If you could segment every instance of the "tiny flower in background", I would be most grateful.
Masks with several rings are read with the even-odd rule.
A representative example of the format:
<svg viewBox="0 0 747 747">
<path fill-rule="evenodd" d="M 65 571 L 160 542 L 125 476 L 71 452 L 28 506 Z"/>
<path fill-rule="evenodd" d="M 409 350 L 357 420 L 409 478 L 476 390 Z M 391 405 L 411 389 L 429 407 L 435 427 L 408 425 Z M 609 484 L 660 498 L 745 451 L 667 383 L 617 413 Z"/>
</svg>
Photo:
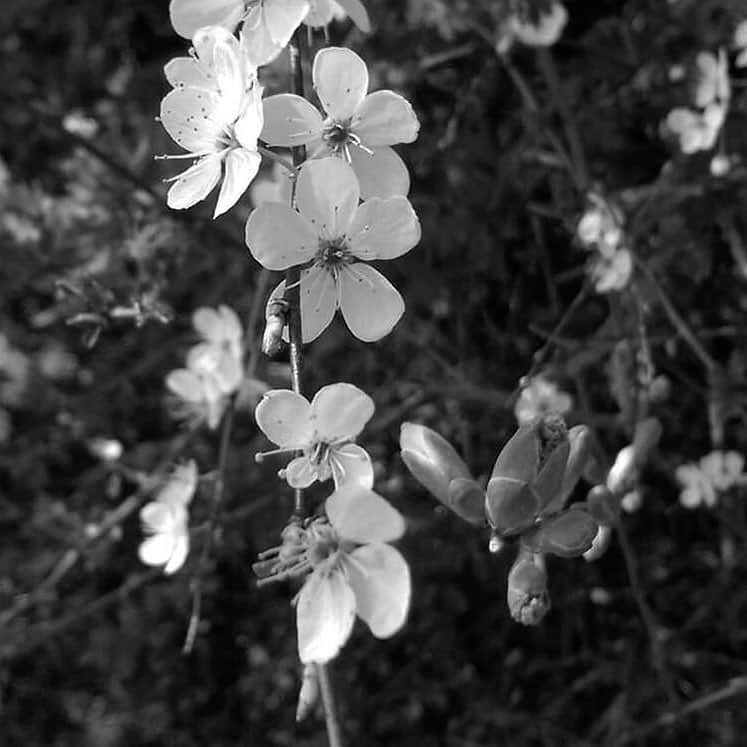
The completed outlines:
<svg viewBox="0 0 747 747">
<path fill-rule="evenodd" d="M 286 204 L 267 202 L 260 205 L 251 213 L 246 226 L 246 242 L 254 258 L 266 268 L 277 271 L 302 264 L 300 287 L 303 342 L 311 342 L 330 324 L 338 307 L 351 333 L 362 341 L 372 342 L 382 338 L 391 331 L 404 312 L 404 301 L 399 293 L 382 274 L 369 265 L 369 261 L 394 259 L 406 253 L 418 243 L 421 235 L 419 222 L 411 205 L 405 197 L 373 198 L 359 206 L 359 185 L 352 168 L 339 158 L 326 158 L 308 162 L 301 167 L 296 190 L 296 211 Z M 271 294 L 274 299 L 285 295 L 284 280 Z"/>
<path fill-rule="evenodd" d="M 334 658 L 349 638 L 357 614 L 368 626 L 376 638 L 387 638 L 396 633 L 404 624 L 411 596 L 411 582 L 408 564 L 399 552 L 389 544 L 404 535 L 405 523 L 402 515 L 377 493 L 354 484 L 347 484 L 337 489 L 325 502 L 326 518 L 313 519 L 304 527 L 286 527 L 283 544 L 261 554 L 254 571 L 266 581 L 308 574 L 296 599 L 299 657 L 304 664 L 311 662 L 324 663 Z"/>
<path fill-rule="evenodd" d="M 332 477 L 336 487 L 352 482 L 369 489 L 373 486 L 373 468 L 370 457 L 364 449 L 353 442 L 373 415 L 375 407 L 372 398 L 353 385 L 344 382 L 325 386 L 317 392 L 310 404 L 305 397 L 290 390 L 274 390 L 267 392 L 256 407 L 255 418 L 258 426 L 272 442 L 281 448 L 267 454 L 302 451 L 303 455 L 293 459 L 282 472 L 290 487 L 305 488 L 317 481 L 324 481 Z M 261 460 L 266 454 L 262 454 L 257 457 Z"/>
<path fill-rule="evenodd" d="M 365 62 L 354 52 L 346 48 L 329 47 L 319 51 L 315 57 L 312 71 L 313 85 L 327 118 L 303 97 L 286 93 L 268 97 L 264 102 L 265 125 L 260 137 L 271 146 L 306 146 L 310 158 L 332 155 L 345 159 L 352 167 L 359 181 L 361 198 L 407 195 L 410 184 L 408 169 L 390 145 L 414 142 L 418 134 L 419 122 L 410 104 L 401 96 L 387 89 L 368 94 L 369 76 Z"/>
<path fill-rule="evenodd" d="M 173 574 L 185 563 L 189 548 L 188 514 L 187 507 L 193 497 L 197 483 L 197 467 L 193 460 L 185 465 L 177 468 L 153 501 L 143 506 L 140 513 L 143 530 L 149 536 L 140 544 L 139 555 L 142 562 L 148 565 L 158 566 L 163 565 L 165 574 Z"/>
<path fill-rule="evenodd" d="M 220 26 L 200 30 L 195 39 L 196 66 L 190 73 L 183 64 L 179 72 L 171 68 L 170 81 L 181 83 L 162 100 L 160 118 L 164 127 L 174 141 L 189 153 L 183 155 L 159 157 L 165 159 L 195 159 L 194 163 L 184 172 L 168 180 L 174 182 L 167 195 L 167 204 L 174 209 L 186 209 L 203 200 L 223 179 L 213 217 L 217 217 L 232 207 L 246 190 L 258 171 L 261 161 L 257 148 L 257 139 L 263 125 L 261 98 L 262 90 L 253 72 L 248 67 L 237 40 Z M 195 85 L 212 87 L 191 87 L 196 77 L 204 81 Z"/>
<path fill-rule="evenodd" d="M 716 505 L 719 493 L 724 492 L 736 486 L 747 484 L 747 476 L 744 472 L 744 457 L 737 452 L 716 450 L 701 458 L 698 463 L 687 463 L 680 466 L 676 469 L 675 474 L 677 480 L 683 488 L 680 494 L 680 503 L 687 508 L 695 508 L 699 506 L 712 507 Z"/>
<path fill-rule="evenodd" d="M 189 420 L 203 421 L 212 429 L 218 427 L 229 398 L 237 392 L 243 381 L 242 344 L 242 330 L 240 322 L 234 311 L 223 304 L 217 310 L 205 307 L 196 310 L 193 316 L 193 325 L 204 341 L 190 348 L 187 355 L 186 367 L 170 372 L 166 379 L 167 388 L 178 398 L 177 413 Z"/>
<path fill-rule="evenodd" d="M 556 43 L 560 37 L 568 21 L 568 13 L 564 5 L 559 2 L 553 2 L 548 8 L 537 11 L 536 17 L 533 18 L 527 15 L 513 14 L 509 21 L 510 32 L 523 44 L 537 47 L 550 46 Z"/>
<path fill-rule="evenodd" d="M 628 284 L 633 271 L 633 257 L 626 244 L 626 238 L 624 230 L 624 216 L 617 206 L 600 195 L 592 192 L 588 196 L 588 206 L 577 225 L 576 236 L 586 249 L 593 251 L 587 270 L 597 292 L 602 294 L 624 289 Z"/>
<path fill-rule="evenodd" d="M 564 415 L 570 411 L 573 405 L 572 397 L 567 393 L 559 389 L 558 385 L 542 376 L 538 375 L 523 383 L 520 395 L 514 407 L 514 413 L 520 426 L 529 423 L 539 417 L 551 412 L 555 412 Z"/>
<path fill-rule="evenodd" d="M 694 107 L 678 107 L 669 112 L 664 122 L 664 129 L 677 138 L 680 149 L 685 155 L 713 148 L 724 124 L 728 111 L 731 91 L 728 70 L 728 63 L 725 52 L 722 48 L 717 55 L 707 52 L 702 52 L 697 55 L 695 62 L 693 101 Z"/>
<path fill-rule="evenodd" d="M 747 67 L 747 18 L 739 23 L 734 33 L 733 42 L 733 46 L 737 51 L 737 56 L 735 62 L 735 67 Z"/>
</svg>

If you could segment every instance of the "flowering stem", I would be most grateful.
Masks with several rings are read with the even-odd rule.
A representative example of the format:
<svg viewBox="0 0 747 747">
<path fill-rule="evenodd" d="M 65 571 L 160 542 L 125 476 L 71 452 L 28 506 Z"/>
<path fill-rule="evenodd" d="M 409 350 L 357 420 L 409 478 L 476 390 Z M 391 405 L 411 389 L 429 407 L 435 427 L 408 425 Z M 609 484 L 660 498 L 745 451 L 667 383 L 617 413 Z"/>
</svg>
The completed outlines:
<svg viewBox="0 0 747 747">
<path fill-rule="evenodd" d="M 287 270 L 285 300 L 289 303 L 288 314 L 289 352 L 291 372 L 291 385 L 294 392 L 301 394 L 302 356 L 302 334 L 300 300 L 300 268 L 296 266 Z M 332 685 L 326 665 L 316 664 L 317 669 L 328 737 L 330 747 L 343 747 L 344 744 Z M 291 93 L 300 96 L 304 96 L 304 85 L 301 55 L 306 43 L 303 31 L 298 29 L 288 45 Z M 301 519 L 305 513 L 305 508 L 302 489 L 296 489 L 294 495 L 294 516 Z M 292 160 L 295 169 L 306 160 L 306 150 L 304 146 L 292 148 Z M 295 202 L 296 180 L 292 180 L 291 207 Z"/>
</svg>

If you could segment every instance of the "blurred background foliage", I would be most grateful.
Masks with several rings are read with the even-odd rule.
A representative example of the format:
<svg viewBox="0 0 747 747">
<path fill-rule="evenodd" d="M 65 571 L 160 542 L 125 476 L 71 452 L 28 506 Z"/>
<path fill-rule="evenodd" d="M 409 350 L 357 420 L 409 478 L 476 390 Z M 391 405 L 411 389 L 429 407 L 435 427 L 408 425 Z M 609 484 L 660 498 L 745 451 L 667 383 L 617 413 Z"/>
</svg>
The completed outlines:
<svg viewBox="0 0 747 747">
<path fill-rule="evenodd" d="M 568 0 L 569 24 L 549 54 L 517 45 L 504 60 L 496 52 L 499 19 L 506 9 L 498 0 L 369 0 L 375 32 L 366 38 L 345 23 L 330 28 L 330 41 L 359 50 L 372 70 L 372 88 L 391 87 L 411 98 L 422 124 L 419 140 L 401 151 L 413 174 L 412 199 L 424 227 L 421 245 L 385 270 L 407 301 L 407 314 L 389 337 L 374 346 L 355 341 L 339 321 L 306 351 L 305 388 L 310 393 L 329 381 L 351 381 L 374 396 L 378 414 L 360 439 L 376 460 L 377 488 L 407 515 L 410 531 L 401 546 L 412 567 L 415 595 L 407 628 L 389 641 L 376 641 L 359 626 L 334 668 L 350 744 L 405 746 L 739 744 L 747 726 L 743 689 L 747 670 L 744 493 L 708 510 L 686 511 L 679 503 L 674 468 L 717 447 L 745 451 L 745 407 L 747 128 L 747 69 L 733 66 L 732 34 L 747 12 L 742 0 Z M 197 306 L 227 303 L 247 319 L 259 273 L 242 242 L 250 198 L 214 223 L 206 204 L 184 214 L 166 209 L 162 179 L 173 172 L 152 156 L 174 149 L 154 117 L 167 87 L 161 67 L 187 48 L 169 27 L 166 1 L 138 0 L 103 5 L 97 0 L 4 0 L 0 23 L 0 525 L 0 743 L 30 747 L 325 745 L 322 721 L 293 724 L 299 679 L 290 587 L 256 588 L 250 569 L 255 553 L 274 543 L 290 511 L 291 495 L 274 476 L 278 464 L 254 465 L 253 452 L 266 447 L 247 407 L 238 412 L 228 466 L 225 515 L 205 573 L 203 617 L 194 652 L 180 654 L 191 606 L 190 586 L 198 551 L 173 579 L 139 565 L 137 509 L 176 461 L 191 455 L 207 475 L 193 505 L 194 547 L 203 542 L 218 436 L 205 431 L 187 432 L 170 416 L 163 380 L 193 341 L 190 316 Z M 513 395 L 522 376 L 543 369 L 575 397 L 571 421 L 591 424 L 610 458 L 630 440 L 640 398 L 665 427 L 661 447 L 642 476 L 640 510 L 624 518 L 653 624 L 644 625 L 618 542 L 600 561 L 549 564 L 553 610 L 538 628 L 522 628 L 509 619 L 504 598 L 511 553 L 489 555 L 486 536 L 442 512 L 405 471 L 397 455 L 398 424 L 405 419 L 426 423 L 457 444 L 474 471 L 484 477 L 514 426 Z M 731 57 L 732 102 L 718 151 L 730 161 L 726 173 L 713 174 L 712 153 L 682 156 L 660 125 L 672 107 L 685 105 L 695 55 L 723 47 Z M 573 237 L 591 189 L 606 195 L 624 214 L 637 264 L 632 283 L 622 293 L 596 295 L 587 278 L 588 254 Z M 285 363 L 264 360 L 256 375 L 270 386 L 287 386 Z M 263 75 L 268 93 L 287 89 L 284 56 Z M 684 340 L 675 317 L 700 340 L 708 366 Z M 578 168 L 574 179 L 552 144 L 565 142 Z"/>
</svg>

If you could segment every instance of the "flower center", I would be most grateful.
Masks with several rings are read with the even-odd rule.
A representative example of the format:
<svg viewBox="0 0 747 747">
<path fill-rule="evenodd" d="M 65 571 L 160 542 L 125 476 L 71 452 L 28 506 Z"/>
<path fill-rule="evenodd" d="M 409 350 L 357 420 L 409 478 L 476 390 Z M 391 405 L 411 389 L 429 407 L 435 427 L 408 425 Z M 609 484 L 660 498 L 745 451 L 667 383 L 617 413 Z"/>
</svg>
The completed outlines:
<svg viewBox="0 0 747 747">
<path fill-rule="evenodd" d="M 321 239 L 319 243 L 319 248 L 314 260 L 314 264 L 321 267 L 329 272 L 335 277 L 339 274 L 339 270 L 343 265 L 353 263 L 355 259 L 347 245 L 345 237 L 333 239 Z"/>
<path fill-rule="evenodd" d="M 331 444 L 321 441 L 314 444 L 314 445 L 309 456 L 309 460 L 312 465 L 318 466 L 328 459 L 330 454 Z"/>
<path fill-rule="evenodd" d="M 337 153 L 344 149 L 349 140 L 358 140 L 349 130 L 349 125 L 338 121 L 332 121 L 325 124 L 322 133 L 322 137 L 328 148 L 332 152 Z"/>
</svg>

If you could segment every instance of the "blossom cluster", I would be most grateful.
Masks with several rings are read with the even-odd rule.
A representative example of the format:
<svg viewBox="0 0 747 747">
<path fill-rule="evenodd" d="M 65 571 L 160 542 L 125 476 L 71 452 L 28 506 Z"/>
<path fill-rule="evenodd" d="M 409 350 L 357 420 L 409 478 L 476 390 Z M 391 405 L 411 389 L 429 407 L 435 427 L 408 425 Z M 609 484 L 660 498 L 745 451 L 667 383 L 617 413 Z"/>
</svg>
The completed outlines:
<svg viewBox="0 0 747 747">
<path fill-rule="evenodd" d="M 588 206 L 576 226 L 576 236 L 583 247 L 592 252 L 589 264 L 588 271 L 596 291 L 602 294 L 621 290 L 627 286 L 633 271 L 633 257 L 627 244 L 622 213 L 617 206 L 600 195 L 593 192 L 588 195 Z"/>
<path fill-rule="evenodd" d="M 717 504 L 719 496 L 734 487 L 747 485 L 747 474 L 744 470 L 745 461 L 742 455 L 734 451 L 714 450 L 700 459 L 697 463 L 687 463 L 679 466 L 674 473 L 682 489 L 679 502 L 686 508 L 692 509 L 701 506 L 712 508 Z"/>
<path fill-rule="evenodd" d="M 224 304 L 216 309 L 204 307 L 196 310 L 193 315 L 193 326 L 203 340 L 188 351 L 185 368 L 177 369 L 169 373 L 166 379 L 166 386 L 176 399 L 176 412 L 192 422 L 204 422 L 211 429 L 217 428 L 230 397 L 238 391 L 243 378 L 242 326 L 235 312 Z"/>
</svg>

